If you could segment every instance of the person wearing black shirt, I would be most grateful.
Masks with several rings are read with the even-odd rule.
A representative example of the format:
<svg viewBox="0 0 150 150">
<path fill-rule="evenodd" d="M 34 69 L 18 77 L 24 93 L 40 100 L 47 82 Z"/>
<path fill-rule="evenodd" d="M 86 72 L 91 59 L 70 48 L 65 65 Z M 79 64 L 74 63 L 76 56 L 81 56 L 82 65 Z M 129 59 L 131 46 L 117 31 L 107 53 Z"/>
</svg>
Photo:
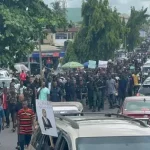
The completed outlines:
<svg viewBox="0 0 150 150">
<path fill-rule="evenodd" d="M 93 78 L 90 78 L 89 76 L 87 84 L 88 94 L 88 99 L 89 109 L 92 109 L 93 105 L 93 95 L 94 87 L 93 82 Z"/>
</svg>

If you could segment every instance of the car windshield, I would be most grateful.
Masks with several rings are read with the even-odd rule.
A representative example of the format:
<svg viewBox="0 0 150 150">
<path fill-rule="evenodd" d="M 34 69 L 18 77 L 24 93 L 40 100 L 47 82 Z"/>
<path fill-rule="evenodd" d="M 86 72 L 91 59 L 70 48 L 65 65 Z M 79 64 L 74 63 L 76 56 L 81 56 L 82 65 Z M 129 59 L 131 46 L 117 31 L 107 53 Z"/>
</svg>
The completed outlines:
<svg viewBox="0 0 150 150">
<path fill-rule="evenodd" d="M 128 111 L 137 111 L 150 110 L 150 101 L 147 101 L 143 99 L 144 100 L 138 101 L 128 101 L 125 106 L 125 110 Z"/>
<path fill-rule="evenodd" d="M 134 137 L 101 137 L 83 138 L 78 138 L 76 141 L 77 150 L 92 150 L 90 149 L 99 150 L 135 150 L 149 150 L 150 136 L 138 136 Z"/>
<path fill-rule="evenodd" d="M 143 67 L 142 71 L 145 73 L 149 73 L 147 72 L 150 71 L 150 67 Z"/>
<path fill-rule="evenodd" d="M 0 80 L 0 87 L 3 87 L 3 81 L 5 84 L 4 85 L 5 87 L 9 87 L 10 85 L 11 80 Z"/>
<path fill-rule="evenodd" d="M 0 77 L 4 77 L 5 75 L 1 73 L 0 72 Z"/>
<path fill-rule="evenodd" d="M 143 85 L 150 85 L 150 79 L 148 79 L 144 81 Z"/>
</svg>

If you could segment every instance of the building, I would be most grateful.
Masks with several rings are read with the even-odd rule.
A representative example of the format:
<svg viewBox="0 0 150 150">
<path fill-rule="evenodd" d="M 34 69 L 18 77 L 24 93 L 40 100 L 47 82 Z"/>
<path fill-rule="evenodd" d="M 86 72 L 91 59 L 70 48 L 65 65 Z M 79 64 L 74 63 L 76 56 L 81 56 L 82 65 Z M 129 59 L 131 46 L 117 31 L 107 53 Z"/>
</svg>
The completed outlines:
<svg viewBox="0 0 150 150">
<path fill-rule="evenodd" d="M 60 46 L 60 48 L 46 44 L 47 45 L 41 45 L 42 57 L 42 61 L 44 65 L 47 65 L 47 62 L 50 61 L 50 64 L 53 66 L 57 66 L 59 62 L 59 58 L 62 57 L 66 56 L 65 55 L 65 51 L 64 53 L 63 50 Z M 31 54 L 30 58 L 31 62 L 39 62 L 39 49 L 37 48 L 35 48 L 33 53 Z"/>
<path fill-rule="evenodd" d="M 71 42 L 74 38 L 76 33 L 78 32 L 79 28 L 70 28 L 66 31 L 65 31 L 62 29 L 58 29 L 56 33 L 51 33 L 49 30 L 48 33 L 47 38 L 43 40 L 43 43 L 45 44 L 54 45 L 52 46 L 62 47 L 64 46 L 64 42 L 68 40 L 71 40 Z"/>
</svg>

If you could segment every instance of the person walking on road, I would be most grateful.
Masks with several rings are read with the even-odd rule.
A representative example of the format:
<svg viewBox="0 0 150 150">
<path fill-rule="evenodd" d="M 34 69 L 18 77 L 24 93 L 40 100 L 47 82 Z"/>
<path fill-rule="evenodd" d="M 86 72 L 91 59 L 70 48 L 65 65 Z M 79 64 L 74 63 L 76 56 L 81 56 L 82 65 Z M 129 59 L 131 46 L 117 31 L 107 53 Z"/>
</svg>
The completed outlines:
<svg viewBox="0 0 150 150">
<path fill-rule="evenodd" d="M 46 101 L 50 100 L 50 91 L 46 86 L 44 81 L 42 84 L 42 88 L 41 86 L 38 90 L 38 99 L 41 100 Z"/>
<path fill-rule="evenodd" d="M 17 104 L 16 105 L 16 117 L 19 111 L 20 110 L 24 107 L 22 107 L 22 103 L 24 100 L 24 95 L 19 95 Z M 19 141 L 19 133 L 18 136 L 18 140 L 16 149 L 19 150 L 20 150 Z"/>
<path fill-rule="evenodd" d="M 0 133 L 2 129 L 3 131 L 4 127 L 4 111 L 2 105 L 2 100 L 0 100 Z M 1 142 L 0 145 L 1 147 Z"/>
<path fill-rule="evenodd" d="M 110 105 L 110 109 L 112 109 L 114 107 L 115 99 L 114 101 L 114 96 L 116 92 L 116 83 L 114 79 L 110 76 L 108 80 L 106 81 L 106 85 L 108 97 L 109 105 Z"/>
<path fill-rule="evenodd" d="M 22 70 L 22 72 L 20 74 L 20 81 L 23 81 L 23 84 L 25 84 L 26 78 L 27 77 L 26 73 Z"/>
<path fill-rule="evenodd" d="M 8 96 L 7 89 L 5 86 L 3 89 L 3 94 L 1 96 L 3 107 L 4 112 L 6 120 L 6 128 L 9 128 L 10 124 L 9 115 L 8 100 Z"/>
<path fill-rule="evenodd" d="M 28 104 L 27 101 L 23 101 L 22 104 L 23 108 L 18 111 L 17 120 L 18 131 L 19 137 L 19 142 L 20 150 L 24 150 L 24 149 L 25 144 L 28 148 L 31 138 L 32 134 L 34 130 L 34 126 L 35 118 L 34 111 L 32 109 L 28 108 Z"/>
<path fill-rule="evenodd" d="M 12 131 L 15 132 L 16 128 L 16 110 L 17 96 L 16 91 L 14 86 L 10 88 L 8 96 L 9 110 L 10 111 L 13 124 L 13 126 Z"/>
</svg>

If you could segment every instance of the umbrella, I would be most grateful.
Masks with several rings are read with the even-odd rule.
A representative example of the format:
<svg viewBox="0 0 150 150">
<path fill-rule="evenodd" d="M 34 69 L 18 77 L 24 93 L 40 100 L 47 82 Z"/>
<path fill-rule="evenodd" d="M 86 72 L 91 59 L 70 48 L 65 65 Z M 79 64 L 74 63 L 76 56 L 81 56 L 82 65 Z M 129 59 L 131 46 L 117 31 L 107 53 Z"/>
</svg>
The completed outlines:
<svg viewBox="0 0 150 150">
<path fill-rule="evenodd" d="M 84 65 L 84 67 L 88 67 L 89 63 L 90 62 L 86 62 L 82 65 Z"/>
<path fill-rule="evenodd" d="M 20 64 L 18 63 L 14 65 L 14 67 L 18 72 L 22 72 L 22 70 L 26 72 L 30 70 L 23 64 Z"/>
<path fill-rule="evenodd" d="M 65 64 L 61 67 L 64 68 L 82 68 L 83 66 L 83 65 L 77 62 L 69 62 Z"/>
</svg>

